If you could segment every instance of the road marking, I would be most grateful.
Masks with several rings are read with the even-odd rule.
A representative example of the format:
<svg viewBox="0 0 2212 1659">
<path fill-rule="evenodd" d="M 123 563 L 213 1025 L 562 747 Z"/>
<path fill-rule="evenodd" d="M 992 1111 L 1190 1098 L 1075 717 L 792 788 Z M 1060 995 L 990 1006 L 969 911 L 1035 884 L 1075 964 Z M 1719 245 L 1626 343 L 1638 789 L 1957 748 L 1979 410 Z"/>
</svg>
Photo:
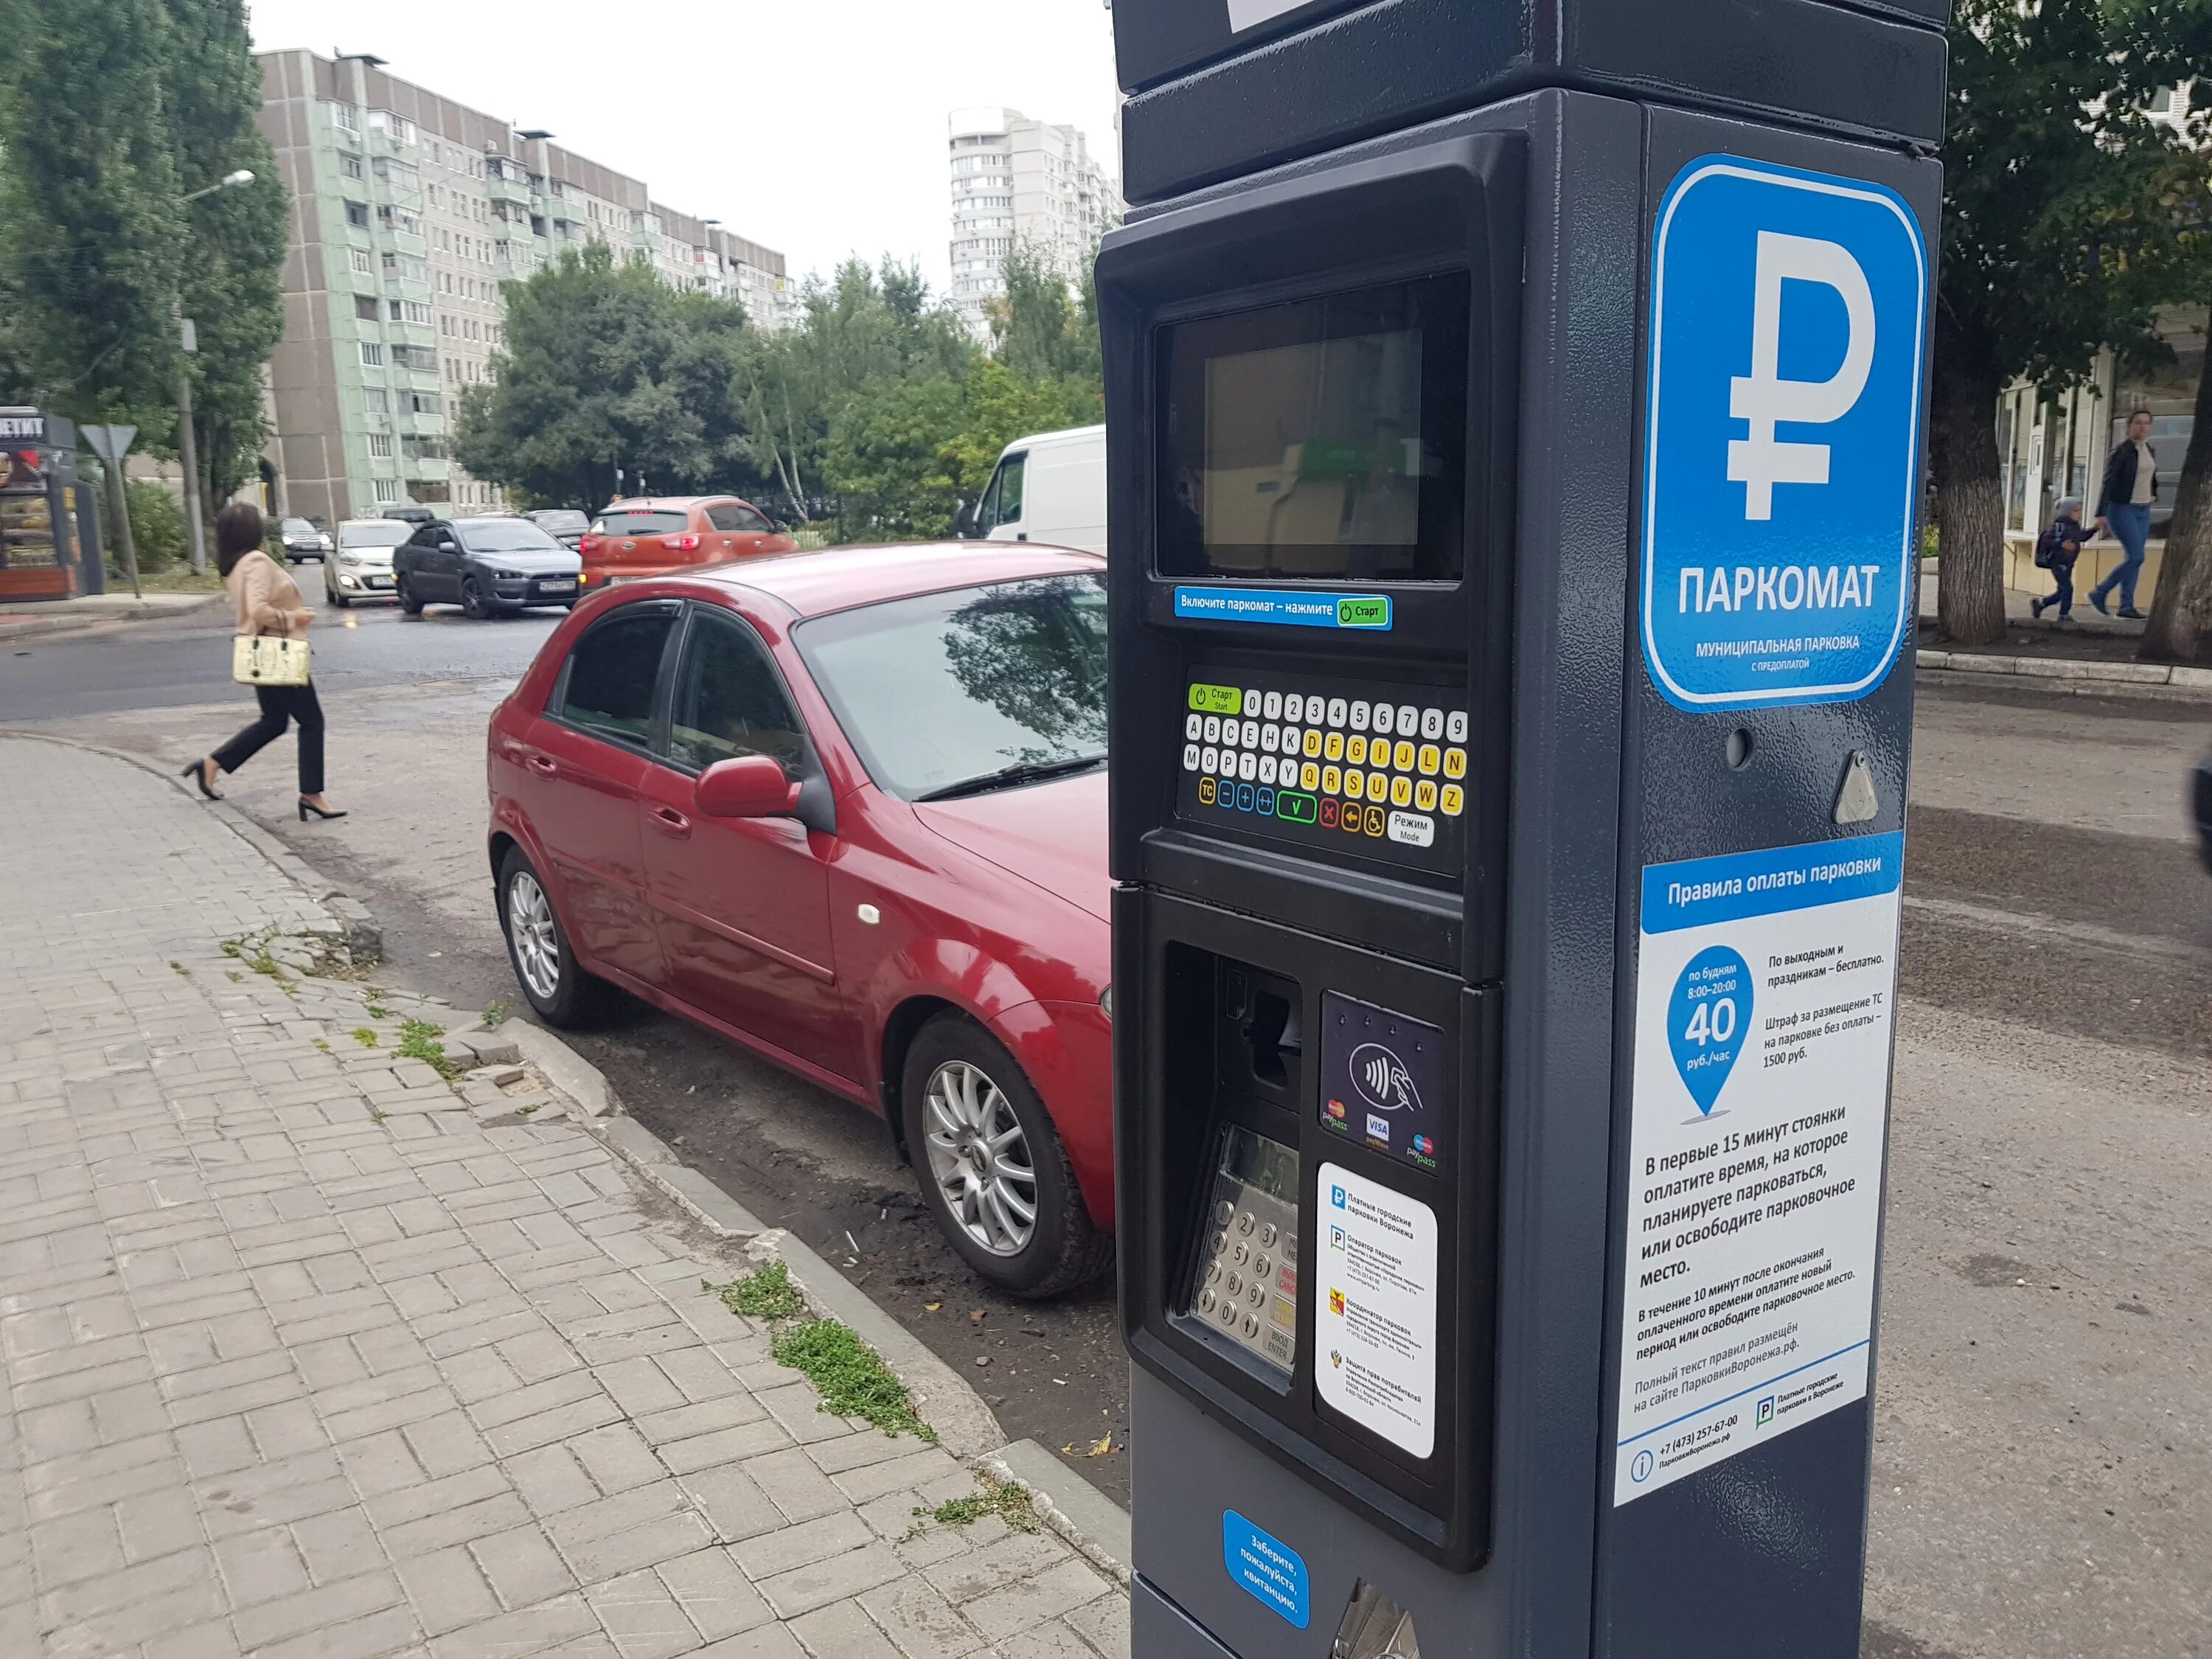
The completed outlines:
<svg viewBox="0 0 2212 1659">
<path fill-rule="evenodd" d="M 2004 911 L 1957 901 L 1908 896 L 1904 898 L 1905 908 L 1968 927 L 1997 933 L 2039 934 L 2140 957 L 2150 957 L 2212 969 L 2212 950 L 2148 935 L 2128 933 L 2088 923 L 2067 921 L 2034 913 Z"/>
</svg>

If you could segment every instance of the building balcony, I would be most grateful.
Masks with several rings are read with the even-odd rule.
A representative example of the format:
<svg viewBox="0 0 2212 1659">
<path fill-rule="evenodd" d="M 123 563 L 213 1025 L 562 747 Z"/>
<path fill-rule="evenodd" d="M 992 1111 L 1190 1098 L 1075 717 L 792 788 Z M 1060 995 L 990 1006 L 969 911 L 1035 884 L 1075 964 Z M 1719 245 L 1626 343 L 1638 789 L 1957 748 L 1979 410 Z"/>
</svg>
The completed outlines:
<svg viewBox="0 0 2212 1659">
<path fill-rule="evenodd" d="M 451 479 L 452 462 L 446 458 L 403 458 L 399 465 L 410 481 L 421 479 L 443 483 Z"/>
<path fill-rule="evenodd" d="M 404 255 L 428 260 L 429 250 L 426 237 L 421 233 L 392 228 L 382 232 L 383 238 L 392 251 Z"/>
<path fill-rule="evenodd" d="M 526 180 L 509 179 L 502 175 L 489 175 L 484 181 L 487 197 L 494 202 L 502 202 L 528 209 L 539 198 Z"/>
</svg>

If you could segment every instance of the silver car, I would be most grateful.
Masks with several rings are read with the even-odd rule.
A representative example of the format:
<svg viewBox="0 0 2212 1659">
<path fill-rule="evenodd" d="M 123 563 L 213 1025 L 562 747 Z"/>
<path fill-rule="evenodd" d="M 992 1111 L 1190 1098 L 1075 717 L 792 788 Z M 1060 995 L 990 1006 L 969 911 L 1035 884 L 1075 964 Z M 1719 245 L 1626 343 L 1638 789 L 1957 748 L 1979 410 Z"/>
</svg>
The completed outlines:
<svg viewBox="0 0 2212 1659">
<path fill-rule="evenodd" d="M 390 518 L 343 520 L 338 528 L 335 554 L 323 562 L 326 594 L 332 606 L 347 608 L 356 599 L 395 598 L 392 559 L 393 549 L 408 539 L 415 526 Z"/>
</svg>

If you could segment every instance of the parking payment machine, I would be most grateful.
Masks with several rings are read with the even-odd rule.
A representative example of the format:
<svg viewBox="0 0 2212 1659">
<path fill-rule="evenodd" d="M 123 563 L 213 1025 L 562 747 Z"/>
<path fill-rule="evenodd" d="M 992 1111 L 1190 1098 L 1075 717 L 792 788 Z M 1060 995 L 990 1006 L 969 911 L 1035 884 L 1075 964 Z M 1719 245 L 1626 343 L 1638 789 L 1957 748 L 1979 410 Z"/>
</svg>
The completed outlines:
<svg viewBox="0 0 2212 1659">
<path fill-rule="evenodd" d="M 1622 0 L 1118 0 L 1128 222 L 1101 250 L 1110 498 L 1112 840 L 1122 1323 L 1133 1367 L 1133 1652 L 1142 1659 L 1451 1659 L 1456 1656 L 1852 1656 L 1857 1653 L 1917 557 L 1917 530 L 1942 110 L 1944 0 L 1693 0 L 1662 8 Z"/>
</svg>

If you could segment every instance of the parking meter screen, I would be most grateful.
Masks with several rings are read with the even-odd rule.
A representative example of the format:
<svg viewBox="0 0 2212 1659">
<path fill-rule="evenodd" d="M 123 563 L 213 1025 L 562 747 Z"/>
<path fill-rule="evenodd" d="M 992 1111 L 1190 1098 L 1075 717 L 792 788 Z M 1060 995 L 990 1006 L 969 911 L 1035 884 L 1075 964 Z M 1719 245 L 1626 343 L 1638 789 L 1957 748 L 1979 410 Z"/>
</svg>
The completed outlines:
<svg viewBox="0 0 2212 1659">
<path fill-rule="evenodd" d="M 1450 273 L 1173 325 L 1160 331 L 1163 395 L 1159 565 L 1163 574 L 1295 580 L 1455 580 L 1461 573 L 1466 443 L 1468 280 Z"/>
</svg>

